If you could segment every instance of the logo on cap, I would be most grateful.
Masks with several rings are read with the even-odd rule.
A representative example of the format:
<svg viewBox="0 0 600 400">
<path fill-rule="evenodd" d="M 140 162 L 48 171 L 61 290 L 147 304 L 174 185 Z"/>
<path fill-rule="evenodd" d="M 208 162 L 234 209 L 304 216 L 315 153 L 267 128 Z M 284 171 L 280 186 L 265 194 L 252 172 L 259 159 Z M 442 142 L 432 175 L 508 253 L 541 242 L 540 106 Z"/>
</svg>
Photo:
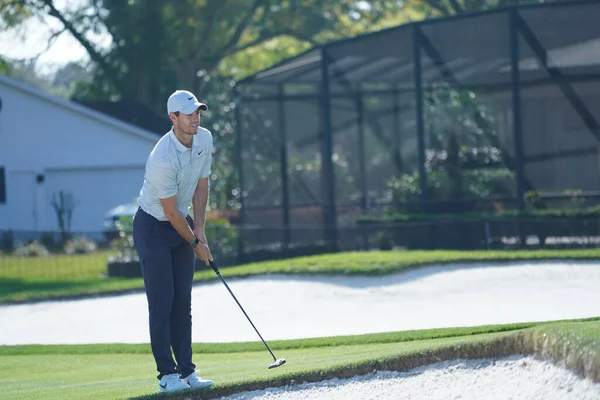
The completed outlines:
<svg viewBox="0 0 600 400">
<path fill-rule="evenodd" d="M 199 102 L 196 98 L 193 93 L 185 90 L 176 90 L 169 98 L 167 102 L 167 112 L 170 113 L 176 112 L 180 112 L 184 114 L 190 114 L 199 108 L 204 111 L 208 110 L 206 104 Z"/>
</svg>

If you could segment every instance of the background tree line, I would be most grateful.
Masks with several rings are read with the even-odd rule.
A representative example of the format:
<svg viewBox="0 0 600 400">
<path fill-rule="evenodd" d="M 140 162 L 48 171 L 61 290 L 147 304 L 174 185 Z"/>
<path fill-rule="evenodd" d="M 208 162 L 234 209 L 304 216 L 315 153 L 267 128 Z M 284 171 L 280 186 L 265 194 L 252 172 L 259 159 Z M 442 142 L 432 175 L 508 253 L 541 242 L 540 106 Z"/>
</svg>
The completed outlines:
<svg viewBox="0 0 600 400">
<path fill-rule="evenodd" d="M 234 191 L 236 184 L 232 160 L 234 144 L 234 117 L 230 90 L 235 80 L 256 72 L 318 44 L 429 17 L 444 16 L 516 3 L 517 0 L 246 0 L 181 0 L 177 1 L 151 0 L 81 0 L 65 5 L 53 0 L 5 0 L 0 7 L 0 30 L 17 29 L 30 19 L 56 19 L 61 28 L 52 34 L 50 41 L 63 34 L 70 35 L 88 52 L 89 65 L 67 64 L 57 71 L 51 81 L 37 78 L 33 72 L 36 61 L 17 61 L 0 58 L 0 73 L 12 75 L 63 96 L 84 102 L 129 100 L 138 103 L 162 117 L 166 97 L 178 86 L 192 91 L 209 104 L 209 111 L 202 123 L 215 134 L 214 188 L 211 205 L 220 208 L 235 207 Z M 109 37 L 110 46 L 101 46 L 91 38 L 95 36 Z"/>
</svg>

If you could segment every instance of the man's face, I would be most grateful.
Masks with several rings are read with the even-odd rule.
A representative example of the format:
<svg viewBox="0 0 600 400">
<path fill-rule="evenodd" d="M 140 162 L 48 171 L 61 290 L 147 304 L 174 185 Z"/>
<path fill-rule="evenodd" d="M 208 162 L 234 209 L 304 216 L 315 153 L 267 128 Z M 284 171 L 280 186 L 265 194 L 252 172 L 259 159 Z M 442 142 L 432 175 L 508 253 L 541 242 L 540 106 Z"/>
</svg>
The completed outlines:
<svg viewBox="0 0 600 400">
<path fill-rule="evenodd" d="M 187 114 L 179 113 L 179 115 L 175 115 L 174 113 L 171 113 L 171 119 L 175 128 L 181 131 L 186 134 L 191 135 L 196 135 L 200 122 L 200 108 L 199 108 L 191 114 Z"/>
</svg>

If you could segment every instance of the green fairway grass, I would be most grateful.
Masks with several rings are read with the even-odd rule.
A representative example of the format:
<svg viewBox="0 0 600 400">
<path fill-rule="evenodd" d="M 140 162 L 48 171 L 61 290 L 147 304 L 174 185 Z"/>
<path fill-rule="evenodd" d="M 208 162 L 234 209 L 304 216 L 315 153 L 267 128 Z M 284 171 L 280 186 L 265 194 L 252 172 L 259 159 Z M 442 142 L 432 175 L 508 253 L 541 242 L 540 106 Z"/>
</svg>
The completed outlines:
<svg viewBox="0 0 600 400">
<path fill-rule="evenodd" d="M 98 251 L 93 253 L 68 255 L 64 254 L 58 255 L 54 254 L 41 257 L 0 256 L 0 278 L 6 278 L 19 279 L 30 278 L 38 280 L 50 280 L 91 279 L 97 279 L 106 273 L 107 261 L 108 257 L 114 255 L 115 251 Z"/>
<path fill-rule="evenodd" d="M 505 346 L 509 339 L 528 335 L 531 346 L 542 343 L 540 338 L 556 340 L 566 337 L 579 343 L 578 352 L 587 355 L 583 363 L 590 365 L 590 358 L 600 366 L 600 321 L 596 319 L 548 323 L 514 324 L 467 328 L 441 329 L 273 342 L 271 346 L 278 357 L 286 358 L 288 362 L 283 366 L 272 370 L 266 369 L 273 360 L 260 343 L 194 344 L 195 361 L 202 375 L 215 380 L 215 388 L 210 392 L 193 398 L 206 398 L 238 391 L 287 384 L 293 382 L 312 381 L 369 372 L 375 368 L 400 367 L 404 369 L 462 355 L 482 357 L 509 355 L 515 350 L 500 347 Z M 0 383 L 3 389 L 1 399 L 78 399 L 87 400 L 98 399 L 155 398 L 158 386 L 155 377 L 155 366 L 148 345 L 108 345 L 46 346 L 0 346 Z M 184 397 L 177 395 L 172 398 L 189 398 L 189 394 Z"/>
<path fill-rule="evenodd" d="M 312 274 L 345 275 L 380 275 L 393 273 L 420 266 L 435 264 L 487 262 L 500 262 L 534 260 L 600 260 L 600 249 L 579 249 L 573 250 L 473 251 L 391 251 L 349 252 L 279 260 L 222 268 L 223 277 L 242 277 L 261 274 L 292 274 L 301 275 Z M 85 255 L 63 256 L 53 256 L 42 258 L 23 258 L 8 256 L 0 257 L 0 303 L 21 302 L 66 297 L 74 297 L 139 290 L 143 289 L 143 281 L 139 278 L 105 278 L 107 253 L 103 252 Z M 195 274 L 196 282 L 218 279 L 213 271 L 207 267 Z"/>
</svg>

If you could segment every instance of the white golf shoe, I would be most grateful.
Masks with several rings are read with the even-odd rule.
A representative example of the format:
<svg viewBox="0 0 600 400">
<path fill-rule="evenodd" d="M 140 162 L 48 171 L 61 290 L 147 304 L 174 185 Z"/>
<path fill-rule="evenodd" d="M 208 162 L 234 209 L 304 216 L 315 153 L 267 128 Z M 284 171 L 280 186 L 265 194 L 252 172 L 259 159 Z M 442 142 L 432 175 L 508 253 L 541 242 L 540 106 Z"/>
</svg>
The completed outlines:
<svg viewBox="0 0 600 400">
<path fill-rule="evenodd" d="M 186 383 L 185 383 L 179 378 L 177 374 L 170 374 L 168 375 L 164 375 L 161 379 L 159 385 L 159 392 L 174 392 L 183 390 L 190 389 L 190 386 Z"/>
<path fill-rule="evenodd" d="M 197 376 L 196 373 L 193 373 L 188 376 L 180 380 L 183 382 L 183 383 L 194 389 L 203 388 L 208 388 L 214 385 L 214 381 L 205 379 Z"/>
</svg>

